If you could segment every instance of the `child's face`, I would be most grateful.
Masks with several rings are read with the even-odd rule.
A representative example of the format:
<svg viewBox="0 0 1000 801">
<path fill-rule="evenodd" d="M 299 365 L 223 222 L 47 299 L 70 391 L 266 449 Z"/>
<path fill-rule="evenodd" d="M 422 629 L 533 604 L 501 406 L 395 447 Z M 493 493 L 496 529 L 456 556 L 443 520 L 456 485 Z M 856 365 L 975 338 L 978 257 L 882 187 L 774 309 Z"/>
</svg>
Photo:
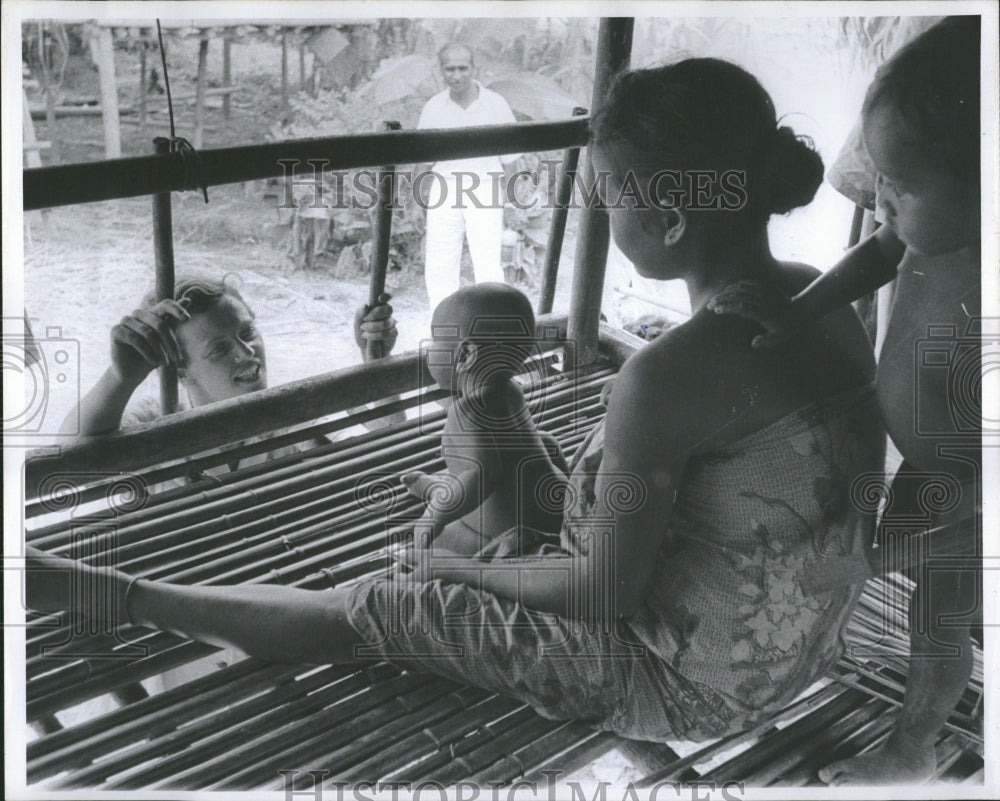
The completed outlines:
<svg viewBox="0 0 1000 801">
<path fill-rule="evenodd" d="M 864 118 L 863 127 L 865 145 L 878 173 L 876 181 L 876 202 L 886 216 L 886 223 L 907 246 L 918 252 L 929 255 L 953 252 L 973 244 L 980 237 L 979 186 L 962 181 L 944 165 L 937 163 L 912 141 L 913 136 L 897 112 L 887 103 L 876 105 Z"/>
<path fill-rule="evenodd" d="M 177 338 L 185 359 L 184 370 L 185 382 L 199 388 L 196 396 L 214 402 L 266 388 L 267 384 L 265 355 L 263 342 L 254 325 L 253 317 L 246 305 L 233 297 L 225 296 L 208 310 L 194 315 L 177 327 Z"/>
</svg>

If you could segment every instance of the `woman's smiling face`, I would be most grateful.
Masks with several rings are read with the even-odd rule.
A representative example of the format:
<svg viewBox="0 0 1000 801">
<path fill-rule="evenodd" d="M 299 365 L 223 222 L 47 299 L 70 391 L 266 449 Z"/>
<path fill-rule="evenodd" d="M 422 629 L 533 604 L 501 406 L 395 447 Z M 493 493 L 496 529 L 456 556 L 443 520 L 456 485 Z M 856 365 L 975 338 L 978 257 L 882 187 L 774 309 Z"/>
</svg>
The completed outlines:
<svg viewBox="0 0 1000 801">
<path fill-rule="evenodd" d="M 184 356 L 184 380 L 195 404 L 216 402 L 266 388 L 267 384 L 265 351 L 262 339 L 254 324 L 253 314 L 241 300 L 226 295 L 207 310 L 193 315 L 177 328 L 177 338 Z"/>
</svg>

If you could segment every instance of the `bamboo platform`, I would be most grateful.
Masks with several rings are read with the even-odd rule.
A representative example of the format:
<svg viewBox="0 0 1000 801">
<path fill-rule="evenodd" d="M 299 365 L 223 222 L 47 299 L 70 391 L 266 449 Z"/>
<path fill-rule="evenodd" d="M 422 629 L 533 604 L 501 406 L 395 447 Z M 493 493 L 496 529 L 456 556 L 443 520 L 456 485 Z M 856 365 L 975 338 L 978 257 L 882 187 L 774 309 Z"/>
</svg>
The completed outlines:
<svg viewBox="0 0 1000 801">
<path fill-rule="evenodd" d="M 295 668 L 249 658 L 149 696 L 138 682 L 211 654 L 214 649 L 167 634 L 131 628 L 117 632 L 79 631 L 43 618 L 31 622 L 27 636 L 27 719 L 45 732 L 27 746 L 28 783 L 45 789 L 144 790 L 281 789 L 286 780 L 282 770 L 325 771 L 323 782 L 543 782 L 551 769 L 569 775 L 616 747 L 631 753 L 627 741 L 576 722 L 547 721 L 519 702 L 378 662 L 355 667 Z M 265 464 L 169 487 L 179 467 L 154 465 L 136 474 L 155 488 L 142 503 L 122 504 L 112 518 L 105 510 L 122 478 L 103 478 L 77 488 L 72 508 L 54 522 L 53 500 L 28 502 L 27 541 L 54 553 L 83 555 L 91 562 L 107 562 L 114 548 L 119 567 L 140 575 L 186 583 L 279 583 L 316 589 L 339 585 L 388 569 L 387 551 L 397 544 L 420 507 L 394 478 L 409 469 L 440 469 L 439 437 L 444 418 L 435 390 L 419 390 L 375 408 L 305 426 L 276 440 L 190 458 L 182 467 L 189 475 L 268 447 L 325 436 L 333 441 Z M 905 621 L 906 579 L 891 576 L 872 580 L 850 628 L 851 645 L 872 647 L 850 649 L 831 678 L 757 729 L 704 746 L 682 757 L 670 745 L 644 746 L 645 785 L 679 781 L 742 781 L 751 786 L 803 786 L 817 784 L 816 768 L 832 758 L 871 749 L 886 736 L 902 694 L 908 647 L 897 626 Z M 549 355 L 539 359 L 525 390 L 541 427 L 557 436 L 570 457 L 605 410 L 599 395 L 625 353 L 626 340 L 605 332 L 601 343 L 607 359 L 568 376 Z M 977 653 L 974 680 L 939 741 L 941 778 L 975 781 L 982 768 L 982 740 L 976 717 L 982 699 L 982 660 Z M 58 719 L 66 710 L 101 696 L 132 701 L 92 719 L 64 727 Z M 407 408 L 412 419 L 385 428 L 357 433 L 358 422 Z"/>
</svg>

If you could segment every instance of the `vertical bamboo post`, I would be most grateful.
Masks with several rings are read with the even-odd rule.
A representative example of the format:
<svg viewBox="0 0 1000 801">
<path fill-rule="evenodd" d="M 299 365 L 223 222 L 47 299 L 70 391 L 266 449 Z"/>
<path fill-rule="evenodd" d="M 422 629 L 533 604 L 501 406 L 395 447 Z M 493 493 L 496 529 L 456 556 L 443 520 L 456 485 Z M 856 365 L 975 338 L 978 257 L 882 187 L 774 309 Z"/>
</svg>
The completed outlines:
<svg viewBox="0 0 1000 801">
<path fill-rule="evenodd" d="M 195 125 L 192 143 L 195 149 L 201 149 L 203 141 L 204 105 L 205 100 L 208 42 L 207 33 L 202 32 L 199 44 L 199 51 L 196 90 Z"/>
<path fill-rule="evenodd" d="M 300 41 L 298 48 L 299 84 L 299 91 L 305 91 L 306 87 L 305 51 L 305 43 Z"/>
<path fill-rule="evenodd" d="M 392 216 L 394 204 L 395 165 L 383 165 L 377 172 L 377 203 L 374 219 L 373 241 L 368 307 L 378 305 L 380 296 L 384 293 L 391 236 Z M 384 354 L 381 341 L 370 341 L 366 347 L 366 360 L 381 358 Z M 396 121 L 385 121 L 382 127 L 387 132 L 401 130 L 401 124 Z"/>
<path fill-rule="evenodd" d="M 139 110 L 139 136 L 141 140 L 145 140 L 146 136 L 147 118 L 147 72 L 146 47 L 146 40 L 141 37 L 139 46 L 140 58 Z"/>
<path fill-rule="evenodd" d="M 26 92 L 22 89 L 23 105 L 23 121 L 24 155 L 27 167 L 31 168 L 42 167 L 41 163 L 40 154 L 37 142 L 35 130 L 27 97 Z"/>
<path fill-rule="evenodd" d="M 173 298 L 175 278 L 172 233 L 172 209 L 170 191 L 152 194 L 153 231 L 156 279 L 155 286 L 157 301 Z M 168 364 L 159 367 L 160 401 L 162 414 L 170 414 L 177 410 L 178 400 L 177 369 L 175 365 Z M 164 137 L 157 137 L 154 141 L 155 152 L 159 155 L 170 153 L 170 140 Z"/>
<path fill-rule="evenodd" d="M 587 204 L 581 211 L 575 259 L 567 339 L 567 365 L 571 370 L 592 363 L 598 358 L 598 341 L 599 319 L 609 240 L 609 221 L 604 209 Z M 614 76 L 629 66 L 634 19 L 629 18 L 602 18 L 598 38 L 597 60 L 591 106 L 592 113 L 601 108 Z M 584 167 L 584 186 L 591 186 L 595 178 L 590 145 Z"/>
<path fill-rule="evenodd" d="M 287 106 L 289 101 L 288 78 L 288 59 L 287 36 L 286 32 L 282 29 L 281 38 L 281 94 L 283 106 Z"/>
<path fill-rule="evenodd" d="M 105 145 L 105 158 L 110 159 L 121 158 L 121 138 L 119 112 L 115 71 L 112 32 L 108 26 L 92 29 L 89 40 L 93 59 L 98 66 Z"/>
<path fill-rule="evenodd" d="M 231 84 L 231 47 L 232 41 L 230 33 L 227 30 L 223 42 L 223 85 L 227 90 Z M 230 92 L 227 91 L 223 96 L 223 116 L 226 121 L 230 120 L 231 110 Z"/>
<path fill-rule="evenodd" d="M 49 52 L 45 45 L 45 29 L 43 23 L 38 22 L 39 54 L 45 94 L 47 131 L 52 149 L 52 160 L 56 163 L 61 163 L 61 146 L 55 110 L 55 95 L 52 84 L 51 68 L 49 62 Z"/>
<path fill-rule="evenodd" d="M 543 280 L 537 312 L 539 314 L 549 314 L 552 310 L 560 259 L 568 213 L 568 207 L 572 194 L 573 180 L 577 170 L 580 148 L 566 148 L 560 167 L 553 212 L 546 250 L 546 256 L 543 274 Z M 588 111 L 580 106 L 573 109 L 573 116 L 584 116 Z"/>
</svg>

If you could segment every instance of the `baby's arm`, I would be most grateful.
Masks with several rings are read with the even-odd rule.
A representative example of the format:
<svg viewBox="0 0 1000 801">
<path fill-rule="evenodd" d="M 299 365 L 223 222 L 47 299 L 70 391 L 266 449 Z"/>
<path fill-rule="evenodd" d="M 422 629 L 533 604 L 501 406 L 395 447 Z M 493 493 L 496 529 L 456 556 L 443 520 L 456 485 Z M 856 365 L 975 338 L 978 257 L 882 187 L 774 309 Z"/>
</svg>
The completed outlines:
<svg viewBox="0 0 1000 801">
<path fill-rule="evenodd" d="M 469 415 L 462 415 L 460 407 L 464 400 L 459 399 L 450 407 L 442 438 L 442 452 L 447 468 L 431 477 L 419 471 L 401 477 L 408 490 L 428 504 L 427 515 L 432 521 L 431 539 L 438 536 L 448 524 L 463 517 L 481 506 L 502 478 L 494 441 L 488 431 L 477 430 L 470 425 Z"/>
<path fill-rule="evenodd" d="M 709 308 L 720 314 L 736 314 L 753 320 L 764 327 L 768 333 L 756 337 L 752 343 L 757 347 L 777 344 L 805 322 L 817 320 L 879 288 L 895 278 L 898 265 L 906 248 L 888 226 L 883 225 L 863 242 L 853 248 L 833 267 L 790 300 L 775 290 L 766 288 L 753 281 L 743 281 L 726 288 L 709 302 Z"/>
</svg>

